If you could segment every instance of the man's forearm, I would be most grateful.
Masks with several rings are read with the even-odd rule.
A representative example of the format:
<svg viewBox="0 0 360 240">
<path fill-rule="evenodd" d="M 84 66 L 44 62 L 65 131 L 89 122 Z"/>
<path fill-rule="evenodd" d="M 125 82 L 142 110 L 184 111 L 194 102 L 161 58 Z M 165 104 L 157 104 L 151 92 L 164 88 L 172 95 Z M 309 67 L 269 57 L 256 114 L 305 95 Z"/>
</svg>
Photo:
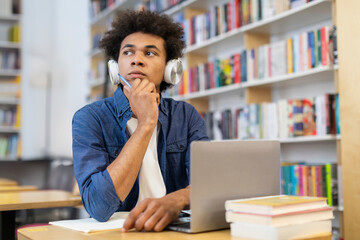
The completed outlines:
<svg viewBox="0 0 360 240">
<path fill-rule="evenodd" d="M 131 190 L 138 174 L 140 168 L 148 146 L 150 140 L 154 129 L 152 126 L 138 126 L 138 127 L 127 142 L 116 159 L 107 168 L 108 171 L 111 178 L 117 194 L 120 200 L 123 202 Z"/>
<path fill-rule="evenodd" d="M 190 205 L 190 186 L 189 184 L 186 188 L 178 190 L 167 195 L 163 198 L 169 199 L 173 199 L 176 204 L 176 205 L 180 210 L 185 209 L 189 209 Z"/>
</svg>

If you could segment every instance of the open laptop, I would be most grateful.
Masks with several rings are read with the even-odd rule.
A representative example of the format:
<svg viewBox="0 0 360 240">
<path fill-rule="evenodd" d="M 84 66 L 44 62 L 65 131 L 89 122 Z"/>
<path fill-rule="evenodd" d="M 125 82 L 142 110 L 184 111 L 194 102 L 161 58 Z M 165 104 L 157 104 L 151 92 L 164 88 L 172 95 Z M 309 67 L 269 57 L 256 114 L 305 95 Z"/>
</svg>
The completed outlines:
<svg viewBox="0 0 360 240">
<path fill-rule="evenodd" d="M 280 194 L 280 143 L 277 141 L 262 140 L 258 141 L 231 141 L 210 141 L 212 142 L 201 141 L 193 142 L 191 146 L 191 161 L 190 178 L 191 182 L 190 193 L 191 215 L 183 221 L 179 221 L 168 226 L 167 229 L 191 233 L 201 232 L 220 229 L 229 228 L 229 224 L 225 220 L 225 201 L 235 199 L 261 196 L 276 195 Z"/>
</svg>

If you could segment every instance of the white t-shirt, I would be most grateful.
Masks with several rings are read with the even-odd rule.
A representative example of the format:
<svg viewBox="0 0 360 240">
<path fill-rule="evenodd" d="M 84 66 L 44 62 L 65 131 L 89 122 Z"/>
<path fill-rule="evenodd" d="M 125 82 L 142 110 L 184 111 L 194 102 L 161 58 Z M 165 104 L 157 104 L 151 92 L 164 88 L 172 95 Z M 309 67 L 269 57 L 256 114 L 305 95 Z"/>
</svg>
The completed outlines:
<svg viewBox="0 0 360 240">
<path fill-rule="evenodd" d="M 158 125 L 154 129 L 153 133 L 148 146 L 140 169 L 139 178 L 139 195 L 137 204 L 146 198 L 159 198 L 165 196 L 166 192 L 166 189 L 161 172 L 158 160 L 157 148 L 158 138 Z M 127 130 L 131 136 L 136 129 L 138 124 L 138 120 L 132 117 L 127 123 Z"/>
</svg>

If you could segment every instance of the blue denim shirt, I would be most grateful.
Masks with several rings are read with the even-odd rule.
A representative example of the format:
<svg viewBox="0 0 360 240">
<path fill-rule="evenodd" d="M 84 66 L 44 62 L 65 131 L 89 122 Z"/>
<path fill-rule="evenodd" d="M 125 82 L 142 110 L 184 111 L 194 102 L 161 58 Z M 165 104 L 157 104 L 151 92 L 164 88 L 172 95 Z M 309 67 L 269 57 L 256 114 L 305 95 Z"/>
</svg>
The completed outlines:
<svg viewBox="0 0 360 240">
<path fill-rule="evenodd" d="M 118 87 L 113 96 L 87 105 L 75 113 L 72 124 L 74 168 L 76 178 L 78 182 L 83 204 L 90 216 L 100 221 L 107 221 L 115 211 L 129 211 L 136 205 L 139 191 L 138 177 L 124 202 L 118 198 L 107 168 L 116 158 L 129 138 L 126 129 L 127 122 L 132 116 L 130 105 L 122 90 Z M 190 160 L 190 143 L 195 140 L 209 140 L 205 128 L 204 121 L 192 106 L 184 102 L 161 98 L 159 106 L 159 121 L 161 125 L 158 141 L 158 159 L 167 194 L 189 186 Z"/>
</svg>

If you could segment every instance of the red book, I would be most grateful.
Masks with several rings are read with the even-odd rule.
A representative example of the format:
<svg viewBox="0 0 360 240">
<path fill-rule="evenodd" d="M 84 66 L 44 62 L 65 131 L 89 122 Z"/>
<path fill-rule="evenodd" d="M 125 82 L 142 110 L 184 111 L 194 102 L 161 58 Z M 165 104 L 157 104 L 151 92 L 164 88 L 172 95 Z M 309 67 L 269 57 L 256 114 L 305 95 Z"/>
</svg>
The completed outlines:
<svg viewBox="0 0 360 240">
<path fill-rule="evenodd" d="M 323 66 L 327 66 L 329 64 L 329 60 L 328 43 L 329 38 L 328 33 L 328 27 L 325 27 L 321 28 L 321 56 L 322 64 Z"/>
<path fill-rule="evenodd" d="M 215 83 L 214 68 L 214 64 L 213 62 L 209 62 L 209 66 L 210 80 L 210 88 L 215 88 Z"/>
<path fill-rule="evenodd" d="M 234 83 L 237 84 L 235 83 L 240 83 L 241 81 L 241 73 L 240 68 L 241 70 L 240 65 L 241 59 L 240 59 L 241 57 L 239 53 L 235 53 L 233 57 L 234 57 L 234 66 L 235 74 Z"/>
<path fill-rule="evenodd" d="M 234 14 L 235 18 L 235 27 L 238 28 L 241 26 L 241 14 L 240 16 L 241 12 L 241 4 L 240 0 L 234 0 L 234 4 L 235 8 L 234 6 L 235 16 Z"/>
</svg>

